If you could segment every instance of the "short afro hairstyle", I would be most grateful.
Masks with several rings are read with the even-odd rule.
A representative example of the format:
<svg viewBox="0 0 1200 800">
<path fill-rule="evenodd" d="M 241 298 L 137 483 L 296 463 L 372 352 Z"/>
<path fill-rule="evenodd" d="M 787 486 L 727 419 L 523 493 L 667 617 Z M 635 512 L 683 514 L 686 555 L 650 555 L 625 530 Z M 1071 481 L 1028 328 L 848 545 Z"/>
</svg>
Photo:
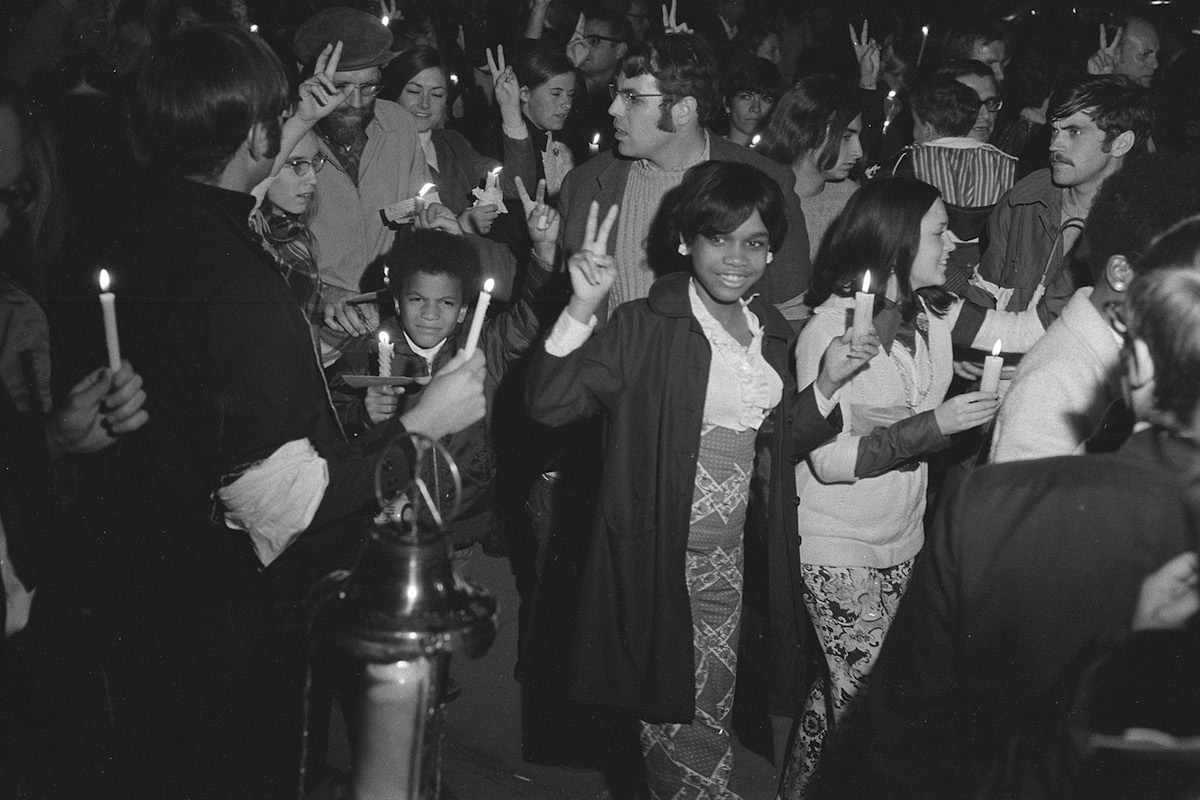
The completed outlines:
<svg viewBox="0 0 1200 800">
<path fill-rule="evenodd" d="M 404 235 L 397 237 L 393 246 L 385 257 L 385 273 L 390 293 L 399 301 L 403 296 L 410 278 L 417 273 L 452 276 L 460 282 L 462 298 L 465 305 L 481 287 L 482 267 L 475 246 L 466 238 L 435 229 L 415 229 Z"/>
</svg>

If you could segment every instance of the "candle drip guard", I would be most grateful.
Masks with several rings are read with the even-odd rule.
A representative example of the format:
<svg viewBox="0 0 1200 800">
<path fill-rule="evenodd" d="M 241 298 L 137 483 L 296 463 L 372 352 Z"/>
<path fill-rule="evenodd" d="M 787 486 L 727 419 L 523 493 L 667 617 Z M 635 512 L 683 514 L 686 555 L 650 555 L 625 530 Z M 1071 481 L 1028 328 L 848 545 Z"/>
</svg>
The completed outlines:
<svg viewBox="0 0 1200 800">
<path fill-rule="evenodd" d="M 497 633 L 497 602 L 484 588 L 463 580 L 454 565 L 446 532 L 457 511 L 462 492 L 460 472 L 449 453 L 437 441 L 419 434 L 409 434 L 391 443 L 376 468 L 375 488 L 380 507 L 354 568 L 330 573 L 313 587 L 310 641 L 314 651 L 331 650 L 338 684 L 348 688 L 343 703 L 354 760 L 351 795 L 358 800 L 437 800 L 441 795 L 440 750 L 446 685 L 451 655 L 459 652 L 473 659 L 486 653 Z M 438 485 L 439 461 L 449 468 L 454 490 L 447 498 Z M 306 689 L 305 734 L 307 747 L 309 694 Z M 310 660 L 310 691 L 313 667 Z"/>
</svg>

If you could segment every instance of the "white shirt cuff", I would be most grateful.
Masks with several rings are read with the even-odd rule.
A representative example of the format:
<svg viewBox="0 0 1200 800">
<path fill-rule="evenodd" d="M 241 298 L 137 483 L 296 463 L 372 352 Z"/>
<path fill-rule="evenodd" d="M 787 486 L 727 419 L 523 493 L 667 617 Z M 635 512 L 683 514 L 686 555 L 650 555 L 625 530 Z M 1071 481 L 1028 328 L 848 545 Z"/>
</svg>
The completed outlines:
<svg viewBox="0 0 1200 800">
<path fill-rule="evenodd" d="M 529 134 L 527 126 L 523 124 L 519 127 L 511 128 L 506 125 L 502 125 L 503 134 L 509 138 L 516 140 L 523 140 L 529 138 Z"/>
<path fill-rule="evenodd" d="M 841 391 L 841 386 L 836 390 L 831 398 L 826 398 L 814 381 L 813 387 L 815 400 L 819 414 L 824 418 L 828 417 L 836 407 L 838 403 L 838 398 Z"/>
<path fill-rule="evenodd" d="M 565 357 L 580 347 L 591 335 L 597 324 L 597 317 L 593 314 L 587 324 L 583 323 L 575 319 L 568 311 L 564 310 L 559 317 L 545 342 L 545 351 L 554 357 Z"/>
</svg>

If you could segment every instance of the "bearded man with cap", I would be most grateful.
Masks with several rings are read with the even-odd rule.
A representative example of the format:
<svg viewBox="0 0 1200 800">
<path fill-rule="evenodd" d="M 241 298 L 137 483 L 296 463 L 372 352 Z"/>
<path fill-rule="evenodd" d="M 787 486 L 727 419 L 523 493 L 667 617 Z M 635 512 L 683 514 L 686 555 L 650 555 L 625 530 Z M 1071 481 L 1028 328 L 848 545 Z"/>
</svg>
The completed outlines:
<svg viewBox="0 0 1200 800">
<path fill-rule="evenodd" d="M 342 41 L 343 48 L 338 69 L 332 79 L 337 87 L 353 87 L 346 101 L 316 125 L 321 150 L 330 160 L 330 167 L 318 173 L 316 210 L 308 224 L 317 244 L 318 270 L 326 286 L 327 322 L 335 327 L 349 324 L 358 315 L 352 310 L 348 316 L 345 299 L 364 290 L 361 280 L 368 267 L 391 248 L 395 233 L 382 216 L 381 209 L 416 195 L 431 178 L 413 117 L 397 103 L 375 97 L 382 86 L 382 68 L 396 55 L 391 49 L 394 37 L 378 18 L 366 12 L 341 6 L 328 8 L 311 17 L 297 29 L 292 48 L 305 76 L 311 73 L 318 56 L 326 46 Z M 370 329 L 356 325 L 352 333 L 368 333 Z M 425 195 L 435 201 L 435 193 Z"/>
</svg>

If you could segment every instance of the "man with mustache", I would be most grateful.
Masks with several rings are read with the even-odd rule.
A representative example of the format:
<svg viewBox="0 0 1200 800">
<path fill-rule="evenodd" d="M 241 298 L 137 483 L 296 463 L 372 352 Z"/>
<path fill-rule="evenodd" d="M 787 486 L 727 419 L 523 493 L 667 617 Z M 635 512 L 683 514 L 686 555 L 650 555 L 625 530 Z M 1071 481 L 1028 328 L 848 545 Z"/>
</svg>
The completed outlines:
<svg viewBox="0 0 1200 800">
<path fill-rule="evenodd" d="M 1149 92 L 1126 77 L 1102 75 L 1080 79 L 1057 91 L 1050 99 L 1048 118 L 1051 126 L 1050 167 L 1034 172 L 1016 184 L 998 203 L 988 222 L 988 244 L 973 282 L 993 295 L 999 308 L 1014 312 L 1036 307 L 1044 327 L 1057 318 L 1077 286 L 1068 262 L 1097 192 L 1105 179 L 1148 150 L 1154 115 Z"/>
</svg>

